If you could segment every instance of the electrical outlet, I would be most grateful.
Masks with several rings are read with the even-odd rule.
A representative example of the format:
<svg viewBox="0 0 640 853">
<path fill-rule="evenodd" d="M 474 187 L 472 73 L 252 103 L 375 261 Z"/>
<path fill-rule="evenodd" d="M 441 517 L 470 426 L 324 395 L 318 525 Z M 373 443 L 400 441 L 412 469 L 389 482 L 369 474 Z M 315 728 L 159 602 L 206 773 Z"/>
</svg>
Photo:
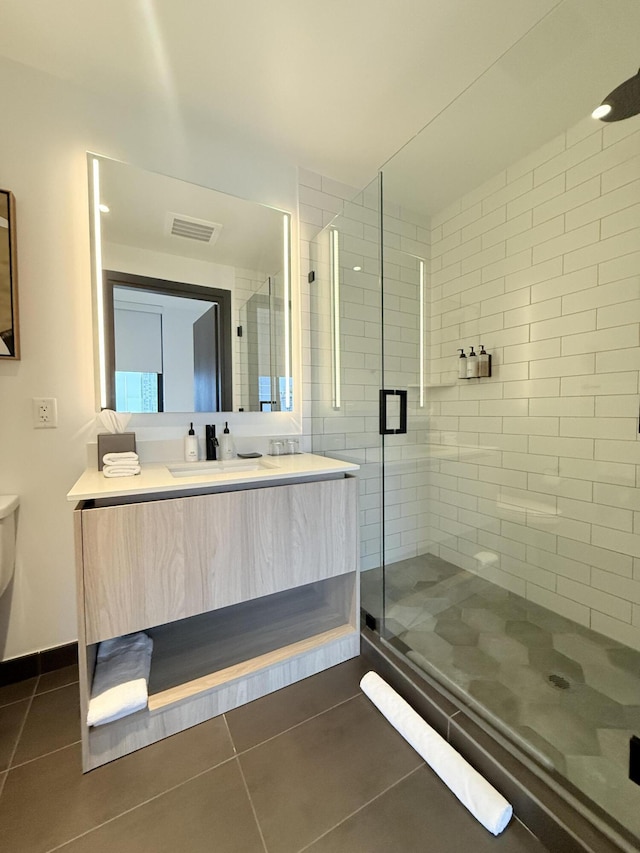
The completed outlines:
<svg viewBox="0 0 640 853">
<path fill-rule="evenodd" d="M 56 428 L 58 424 L 57 415 L 57 402 L 56 398 L 32 398 L 32 405 L 33 425 L 35 429 L 52 428 Z"/>
</svg>

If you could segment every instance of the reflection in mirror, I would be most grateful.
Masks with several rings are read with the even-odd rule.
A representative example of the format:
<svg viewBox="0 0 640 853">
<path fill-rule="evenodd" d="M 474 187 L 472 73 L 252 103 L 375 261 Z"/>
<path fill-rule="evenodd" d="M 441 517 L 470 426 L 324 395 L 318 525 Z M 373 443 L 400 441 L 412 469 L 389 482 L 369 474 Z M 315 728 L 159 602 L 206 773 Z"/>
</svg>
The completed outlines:
<svg viewBox="0 0 640 853">
<path fill-rule="evenodd" d="M 100 382 L 100 406 L 133 412 L 291 411 L 294 405 L 291 371 L 290 248 L 290 215 L 284 212 L 89 153 L 93 260 L 96 298 L 96 335 Z"/>
<path fill-rule="evenodd" d="M 231 410 L 231 301 L 229 291 L 155 279 L 110 271 L 104 271 L 105 316 L 108 320 L 107 405 L 117 411 L 153 413 L 169 411 L 217 412 Z"/>
</svg>

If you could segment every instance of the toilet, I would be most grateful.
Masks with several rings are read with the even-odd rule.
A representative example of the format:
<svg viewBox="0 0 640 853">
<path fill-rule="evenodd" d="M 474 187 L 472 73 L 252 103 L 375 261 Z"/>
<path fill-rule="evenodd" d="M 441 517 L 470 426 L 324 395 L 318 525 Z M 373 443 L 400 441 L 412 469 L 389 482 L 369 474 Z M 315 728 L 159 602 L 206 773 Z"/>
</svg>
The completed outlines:
<svg viewBox="0 0 640 853">
<path fill-rule="evenodd" d="M 16 513 L 19 503 L 19 498 L 15 495 L 0 495 L 0 596 L 4 593 L 12 577 L 15 563 L 16 521 Z"/>
</svg>

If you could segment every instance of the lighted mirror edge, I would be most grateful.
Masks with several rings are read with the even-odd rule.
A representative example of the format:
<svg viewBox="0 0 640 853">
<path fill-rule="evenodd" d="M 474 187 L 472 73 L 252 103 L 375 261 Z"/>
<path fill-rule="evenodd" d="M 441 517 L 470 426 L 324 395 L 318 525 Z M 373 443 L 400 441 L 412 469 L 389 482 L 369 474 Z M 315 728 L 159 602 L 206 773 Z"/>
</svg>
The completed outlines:
<svg viewBox="0 0 640 853">
<path fill-rule="evenodd" d="M 102 274 L 102 245 L 100 199 L 100 165 L 97 157 L 92 156 L 91 160 L 92 170 L 92 197 L 94 252 L 94 267 L 96 302 L 97 320 L 98 359 L 99 369 L 99 403 L 101 409 L 106 407 L 106 365 L 104 319 L 104 298 Z"/>
</svg>

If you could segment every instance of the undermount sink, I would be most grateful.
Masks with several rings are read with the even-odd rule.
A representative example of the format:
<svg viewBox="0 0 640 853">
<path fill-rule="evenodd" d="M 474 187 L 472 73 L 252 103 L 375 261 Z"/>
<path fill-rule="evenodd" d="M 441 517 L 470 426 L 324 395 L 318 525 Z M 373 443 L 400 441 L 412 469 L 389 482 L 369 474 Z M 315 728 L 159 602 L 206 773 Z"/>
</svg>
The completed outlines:
<svg viewBox="0 0 640 853">
<path fill-rule="evenodd" d="M 260 459 L 236 459 L 232 460 L 216 461 L 187 462 L 166 465 L 173 477 L 212 476 L 242 472 L 258 471 L 267 468 L 274 467 Z"/>
</svg>

